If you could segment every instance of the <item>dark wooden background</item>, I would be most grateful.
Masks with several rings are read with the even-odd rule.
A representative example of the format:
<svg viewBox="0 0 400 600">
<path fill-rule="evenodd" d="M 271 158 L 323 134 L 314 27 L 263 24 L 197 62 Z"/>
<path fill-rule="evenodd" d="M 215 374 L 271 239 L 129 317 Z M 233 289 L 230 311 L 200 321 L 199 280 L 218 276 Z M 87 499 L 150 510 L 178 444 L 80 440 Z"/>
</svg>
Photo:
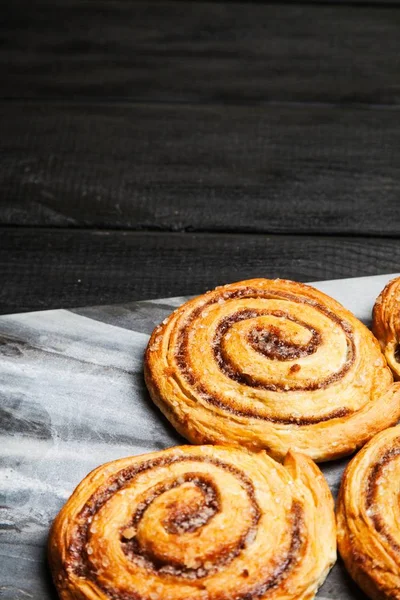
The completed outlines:
<svg viewBox="0 0 400 600">
<path fill-rule="evenodd" d="M 0 307 L 1 313 L 107 303 L 201 292 L 214 285 L 253 276 L 277 276 L 305 280 L 359 276 L 400 270 L 400 2 L 286 2 L 78 0 L 3 0 L 0 18 Z"/>
</svg>

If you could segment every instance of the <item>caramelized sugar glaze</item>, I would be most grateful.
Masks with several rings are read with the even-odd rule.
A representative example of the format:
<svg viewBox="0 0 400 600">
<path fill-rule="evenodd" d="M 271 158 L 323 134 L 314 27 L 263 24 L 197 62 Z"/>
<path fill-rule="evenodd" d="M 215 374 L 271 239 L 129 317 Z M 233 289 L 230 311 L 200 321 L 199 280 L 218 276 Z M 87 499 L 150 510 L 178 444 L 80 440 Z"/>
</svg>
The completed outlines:
<svg viewBox="0 0 400 600">
<path fill-rule="evenodd" d="M 400 426 L 385 430 L 374 437 L 356 456 L 349 464 L 342 480 L 337 509 L 338 545 L 347 569 L 366 594 L 374 599 L 385 600 L 398 600 L 400 596 L 400 515 L 398 493 L 398 483 L 400 475 Z"/>
<path fill-rule="evenodd" d="M 373 311 L 373 331 L 380 343 L 383 352 L 396 380 L 400 380 L 400 278 L 396 278 L 388 283 L 377 299 Z"/>
<path fill-rule="evenodd" d="M 335 560 L 336 537 L 332 499 L 326 483 L 319 470 L 307 456 L 289 453 L 283 466 L 262 452 L 253 453 L 229 447 L 191 447 L 187 446 L 120 460 L 100 467 L 85 478 L 57 517 L 50 534 L 49 555 L 55 583 L 62 599 L 165 600 L 232 600 L 312 598 Z"/>
<path fill-rule="evenodd" d="M 180 433 L 194 443 L 233 443 L 264 450 L 281 460 L 290 448 L 306 453 L 316 460 L 327 460 L 351 453 L 379 431 L 395 423 L 400 416 L 400 395 L 377 342 L 369 330 L 338 302 L 309 286 L 289 281 L 257 279 L 224 286 L 188 302 L 179 308 L 152 333 L 145 356 L 145 378 L 151 397 Z"/>
</svg>

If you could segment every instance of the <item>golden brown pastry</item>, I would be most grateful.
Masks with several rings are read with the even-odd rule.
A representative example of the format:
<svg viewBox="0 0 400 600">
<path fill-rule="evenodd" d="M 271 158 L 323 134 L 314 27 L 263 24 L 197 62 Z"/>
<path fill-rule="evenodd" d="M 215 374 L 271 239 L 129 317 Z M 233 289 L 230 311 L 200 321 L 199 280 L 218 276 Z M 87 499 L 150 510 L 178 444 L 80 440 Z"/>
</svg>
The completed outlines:
<svg viewBox="0 0 400 600">
<path fill-rule="evenodd" d="M 396 423 L 400 416 L 400 394 L 398 386 L 392 387 L 393 378 L 376 340 L 368 329 L 338 302 L 312 287 L 291 281 L 256 279 L 220 287 L 182 305 L 152 333 L 145 356 L 145 377 L 152 399 L 180 433 L 193 443 L 241 444 L 254 449 L 264 449 L 274 457 L 282 459 L 290 448 L 307 454 L 317 461 L 332 459 L 352 452 L 381 430 Z"/>
<path fill-rule="evenodd" d="M 122 459 L 103 465 L 88 475 L 77 488 L 55 520 L 49 538 L 49 557 L 55 583 L 62 600 L 242 600 L 262 599 L 311 600 L 336 558 L 336 532 L 332 498 L 323 475 L 308 457 L 298 454 L 288 454 L 283 467 L 263 452 L 255 453 L 231 447 L 182 446 L 155 453 Z"/>
<path fill-rule="evenodd" d="M 351 576 L 370 598 L 378 600 L 400 600 L 400 521 L 399 498 L 400 464 L 400 426 L 385 430 L 375 436 L 350 462 L 343 477 L 339 494 L 337 511 L 338 544 L 340 553 Z"/>
<path fill-rule="evenodd" d="M 373 311 L 373 331 L 380 343 L 382 351 L 396 379 L 400 379 L 400 278 L 396 278 L 389 282 L 377 299 Z"/>
</svg>

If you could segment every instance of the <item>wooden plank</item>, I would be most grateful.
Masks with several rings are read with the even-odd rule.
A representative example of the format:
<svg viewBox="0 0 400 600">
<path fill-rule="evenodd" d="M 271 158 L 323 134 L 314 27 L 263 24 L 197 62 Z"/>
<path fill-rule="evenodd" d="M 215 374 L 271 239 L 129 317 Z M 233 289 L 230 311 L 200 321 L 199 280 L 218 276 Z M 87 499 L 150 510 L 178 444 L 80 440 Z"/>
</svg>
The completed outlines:
<svg viewBox="0 0 400 600">
<path fill-rule="evenodd" d="M 398 235 L 400 231 L 400 119 L 398 110 L 357 110 L 323 106 L 215 107 L 163 105 L 114 105 L 75 103 L 3 102 L 0 106 L 0 223 L 9 225 L 62 226 L 183 231 L 212 231 L 373 235 Z"/>
<path fill-rule="evenodd" d="M 2 282 L 0 290 L 0 311 L 4 313 L 53 308 L 119 303 L 148 298 L 200 293 L 216 285 L 255 276 L 291 278 L 303 281 L 369 275 L 400 271 L 400 245 L 398 240 L 353 238 L 211 234 L 178 234 L 131 232 L 97 232 L 81 230 L 70 230 L 9 228 L 1 230 L 0 267 Z"/>
<path fill-rule="evenodd" d="M 129 98 L 148 101 L 236 102 L 263 101 L 366 103 L 400 103 L 400 11 L 390 4 L 358 5 L 277 4 L 242 2 L 137 2 L 121 0 L 96 1 L 86 0 L 15 0 L 9 2 L 0 22 L 0 49 L 1 97 L 90 97 Z"/>
</svg>

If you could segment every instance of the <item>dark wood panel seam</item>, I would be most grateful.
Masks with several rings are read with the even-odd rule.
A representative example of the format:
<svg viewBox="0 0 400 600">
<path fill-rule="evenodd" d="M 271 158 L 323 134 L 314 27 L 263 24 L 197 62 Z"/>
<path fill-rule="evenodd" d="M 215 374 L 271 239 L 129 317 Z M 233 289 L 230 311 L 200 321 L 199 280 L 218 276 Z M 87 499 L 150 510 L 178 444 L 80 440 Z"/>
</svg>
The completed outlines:
<svg viewBox="0 0 400 600">
<path fill-rule="evenodd" d="M 218 4 L 269 5 L 295 5 L 300 7 L 305 6 L 316 6 L 355 7 L 388 8 L 393 9 L 400 5 L 400 0 L 304 0 L 302 1 L 284 0 L 201 0 L 196 0 L 196 4 Z M 132 0 L 131 4 L 143 4 L 147 3 L 156 4 L 162 2 L 180 2 L 187 5 L 189 0 Z M 24 5 L 25 1 L 18 0 L 14 4 Z M 107 0 L 103 1 L 98 5 L 108 4 Z M 65 0 L 61 2 L 57 2 L 57 4 L 66 4 Z M 49 2 L 49 4 L 56 4 L 54 2 Z"/>
<path fill-rule="evenodd" d="M 0 104 L 40 105 L 91 106 L 104 106 L 108 104 L 120 107 L 146 107 L 150 108 L 182 106 L 184 108 L 207 107 L 214 108 L 234 107 L 241 108 L 249 107 L 260 108 L 264 107 L 301 108 L 328 108 L 340 110 L 381 111 L 388 111 L 399 112 L 400 104 L 378 104 L 359 102 L 331 102 L 268 100 L 252 100 L 234 101 L 228 100 L 219 102 L 215 100 L 193 101 L 189 100 L 147 101 L 140 100 L 133 97 L 122 97 L 104 96 L 95 98 L 87 96 L 77 96 L 69 98 L 62 96 L 50 97 L 46 96 L 18 97 L 0 96 Z"/>
<path fill-rule="evenodd" d="M 305 230 L 294 233 L 292 229 L 282 229 L 278 231 L 271 229 L 257 230 L 252 228 L 234 229 L 229 227 L 225 228 L 206 229 L 189 227 L 180 229 L 162 228 L 157 226 L 149 227 L 128 228 L 111 227 L 73 226 L 67 227 L 31 225 L 10 225 L 0 223 L 0 238 L 2 231 L 13 232 L 24 231 L 32 233 L 57 233 L 61 235 L 66 233 L 79 235 L 86 233 L 96 235 L 118 234 L 131 236 L 144 237 L 147 232 L 153 236 L 159 234 L 160 239 L 168 236 L 175 237 L 190 236 L 194 235 L 216 237 L 256 237 L 296 238 L 333 239 L 337 238 L 350 240 L 354 239 L 361 240 L 377 239 L 400 240 L 400 234 L 390 233 L 361 233 L 354 231 L 327 233 L 316 233 L 312 230 Z"/>
<path fill-rule="evenodd" d="M 396 5 L 400 7 L 400 1 L 398 0 L 348 0 L 309 0 L 305 2 L 295 2 L 296 5 L 301 6 L 316 6 L 320 5 L 327 6 L 340 6 L 363 7 L 392 8 L 396 8 Z M 227 4 L 253 4 L 276 5 L 293 5 L 293 0 L 250 0 L 245 3 L 241 0 L 214 0 L 214 4 L 224 3 Z M 209 0 L 197 0 L 197 3 L 209 3 Z M 187 0 L 176 0 L 181 1 L 187 3 Z M 151 0 L 156 2 L 159 0 Z"/>
</svg>

